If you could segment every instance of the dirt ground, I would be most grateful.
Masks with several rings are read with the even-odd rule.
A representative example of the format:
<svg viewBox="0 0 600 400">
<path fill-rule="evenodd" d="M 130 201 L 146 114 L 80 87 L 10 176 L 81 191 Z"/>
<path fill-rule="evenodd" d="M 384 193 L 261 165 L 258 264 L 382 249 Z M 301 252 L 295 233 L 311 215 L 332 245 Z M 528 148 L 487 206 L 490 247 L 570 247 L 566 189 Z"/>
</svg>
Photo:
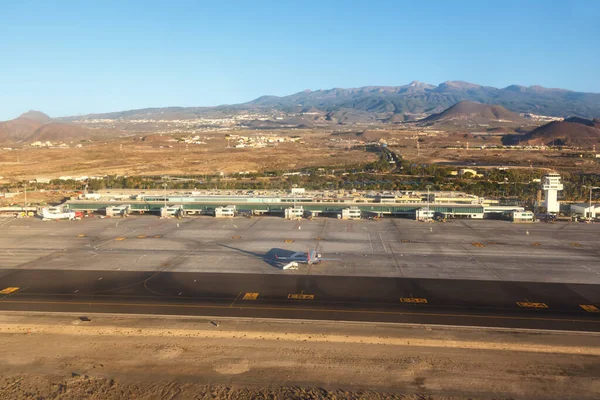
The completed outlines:
<svg viewBox="0 0 600 400">
<path fill-rule="evenodd" d="M 62 202 L 69 197 L 74 195 L 74 192 L 64 191 L 31 191 L 31 187 L 27 193 L 27 204 L 53 204 Z M 19 194 L 9 198 L 0 198 L 0 206 L 18 205 L 21 206 L 25 204 L 25 195 L 22 188 L 20 188 L 21 190 Z"/>
<path fill-rule="evenodd" d="M 282 142 L 273 147 L 257 148 L 228 148 L 223 134 L 203 145 L 168 142 L 169 136 L 144 142 L 130 138 L 101 142 L 84 143 L 81 148 L 54 149 L 25 147 L 9 151 L 0 151 L 0 175 L 6 180 L 45 178 L 57 178 L 61 176 L 142 175 L 156 175 L 213 174 L 221 172 L 228 174 L 247 171 L 251 172 L 269 170 L 290 170 L 314 166 L 330 166 L 368 162 L 377 160 L 378 154 L 341 147 L 337 147 L 327 142 L 326 136 L 306 134 L 307 139 L 305 143 Z"/>
<path fill-rule="evenodd" d="M 4 313 L 0 315 L 0 397 L 15 399 L 186 399 L 190 398 L 205 399 L 379 399 L 387 398 L 410 399 L 597 399 L 600 392 L 600 336 L 593 334 L 530 332 L 510 330 L 308 321 L 217 319 L 187 317 L 150 317 L 90 315 L 91 321 L 82 321 L 75 315 L 64 314 Z"/>
<path fill-rule="evenodd" d="M 224 133 L 207 134 L 206 144 L 187 144 L 168 141 L 176 136 L 141 135 L 82 143 L 78 149 L 73 142 L 67 149 L 34 148 L 26 145 L 10 150 L 0 150 L 0 180 L 9 181 L 24 179 L 110 175 L 174 175 L 249 172 L 269 170 L 296 170 L 304 167 L 319 166 L 335 166 L 376 161 L 379 154 L 356 147 L 360 140 L 387 140 L 394 151 L 412 162 L 429 163 L 445 162 L 456 163 L 477 163 L 481 164 L 563 169 L 590 172 L 600 172 L 600 163 L 593 158 L 580 158 L 573 151 L 507 150 L 480 149 L 476 147 L 500 144 L 500 136 L 476 137 L 441 132 L 431 136 L 419 136 L 418 132 L 395 129 L 378 129 L 367 131 L 368 135 L 356 135 L 362 128 L 348 128 L 348 132 L 332 134 L 332 130 L 287 130 L 272 132 L 231 131 L 227 133 L 254 136 L 275 134 L 281 137 L 300 136 L 301 142 L 287 142 L 264 148 L 228 148 Z M 446 149 L 451 145 L 465 145 L 468 141 L 470 149 Z M 422 141 L 417 149 L 417 139 Z"/>
</svg>

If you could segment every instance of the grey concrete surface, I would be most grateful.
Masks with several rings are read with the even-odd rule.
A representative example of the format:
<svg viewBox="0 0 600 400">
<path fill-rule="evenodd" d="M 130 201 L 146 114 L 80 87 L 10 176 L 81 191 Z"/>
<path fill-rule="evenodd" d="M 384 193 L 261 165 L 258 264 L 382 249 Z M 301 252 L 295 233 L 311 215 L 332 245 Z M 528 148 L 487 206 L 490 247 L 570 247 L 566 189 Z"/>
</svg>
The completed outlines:
<svg viewBox="0 0 600 400">
<path fill-rule="evenodd" d="M 600 224 L 562 223 L 513 224 L 503 221 L 456 220 L 445 223 L 422 223 L 405 219 L 393 219 L 348 221 L 320 218 L 310 221 L 289 221 L 274 217 L 219 219 L 208 217 L 193 217 L 180 220 L 162 220 L 152 216 L 136 216 L 123 219 L 84 218 L 80 221 L 42 221 L 38 219 L 4 219 L 0 221 L 0 269 L 44 269 L 150 271 L 160 270 L 177 271 L 365 276 L 582 283 L 600 284 Z M 274 254 L 284 256 L 297 251 L 305 251 L 316 248 L 325 257 L 340 260 L 324 261 L 317 265 L 300 265 L 298 270 L 282 270 Z"/>
</svg>

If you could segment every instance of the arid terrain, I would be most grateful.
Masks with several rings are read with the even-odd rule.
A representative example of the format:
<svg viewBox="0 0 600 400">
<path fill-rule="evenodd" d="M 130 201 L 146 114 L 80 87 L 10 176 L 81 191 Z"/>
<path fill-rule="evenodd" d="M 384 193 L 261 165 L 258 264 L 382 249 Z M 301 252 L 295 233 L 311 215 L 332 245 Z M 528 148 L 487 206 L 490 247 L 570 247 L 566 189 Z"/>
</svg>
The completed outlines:
<svg viewBox="0 0 600 400">
<path fill-rule="evenodd" d="M 0 152 L 0 175 L 12 179 L 34 179 L 38 177 L 56 178 L 62 176 L 143 175 L 163 175 L 208 174 L 264 171 L 269 170 L 292 170 L 304 167 L 338 165 L 376 161 L 379 155 L 372 153 L 368 153 L 361 149 L 350 149 L 333 145 L 308 133 L 308 138 L 302 143 L 289 142 L 270 147 L 256 148 L 228 148 L 223 133 L 201 145 L 192 145 L 170 142 L 171 136 L 157 137 L 147 141 L 118 139 L 107 141 L 86 143 L 80 148 L 50 149 L 42 148 L 27 148 Z"/>
<path fill-rule="evenodd" d="M 354 165 L 378 160 L 378 153 L 365 151 L 364 143 L 383 141 L 395 152 L 411 162 L 428 163 L 446 163 L 450 165 L 469 165 L 474 162 L 484 166 L 513 166 L 563 169 L 597 173 L 600 168 L 599 161 L 588 156 L 589 150 L 542 150 L 538 149 L 508 150 L 489 148 L 501 145 L 501 136 L 489 136 L 440 132 L 419 133 L 391 127 L 383 127 L 376 129 L 356 128 L 334 133 L 330 130 L 277 131 L 269 134 L 281 137 L 300 136 L 301 141 L 289 141 L 265 147 L 249 148 L 235 148 L 232 141 L 229 148 L 224 133 L 206 135 L 209 139 L 203 144 L 188 144 L 174 141 L 175 135 L 151 135 L 99 140 L 82 143 L 80 148 L 72 145 L 68 148 L 42 148 L 22 146 L 0 151 L 0 174 L 6 182 L 25 179 L 113 175 L 172 175 L 233 174 L 239 172 L 259 172 L 276 170 L 291 171 L 306 167 L 318 167 Z M 266 133 L 232 131 L 233 135 L 261 136 Z"/>
<path fill-rule="evenodd" d="M 42 398 L 71 399 L 91 398 L 104 399 L 138 398 L 142 399 L 211 398 L 343 399 L 362 398 L 439 399 L 493 398 L 498 399 L 595 399 L 600 390 L 600 349 L 597 335 L 490 329 L 436 327 L 409 325 L 257 320 L 88 315 L 89 321 L 82 321 L 77 315 L 5 313 L 0 318 L 1 394 L 3 398 L 25 399 Z"/>
</svg>

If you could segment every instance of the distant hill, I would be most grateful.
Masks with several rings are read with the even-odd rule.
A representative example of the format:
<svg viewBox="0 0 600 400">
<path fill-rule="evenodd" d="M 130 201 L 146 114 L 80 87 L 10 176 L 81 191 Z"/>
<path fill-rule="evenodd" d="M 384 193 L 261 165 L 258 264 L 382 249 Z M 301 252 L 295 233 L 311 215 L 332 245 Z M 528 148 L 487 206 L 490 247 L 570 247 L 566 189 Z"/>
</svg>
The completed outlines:
<svg viewBox="0 0 600 400">
<path fill-rule="evenodd" d="M 95 132 L 84 127 L 72 124 L 57 122 L 52 119 L 44 113 L 37 111 L 30 111 L 12 120 L 0 122 L 0 142 L 25 142 L 27 143 L 37 141 L 64 141 L 82 139 L 86 139 L 92 136 Z"/>
<path fill-rule="evenodd" d="M 503 142 L 506 144 L 514 144 L 518 143 L 522 144 L 543 145 L 541 144 L 550 145 L 587 146 L 600 143 L 600 120 L 596 119 L 592 120 L 577 117 L 573 117 L 560 121 L 554 121 L 539 127 L 521 136 L 510 136 L 504 137 Z"/>
<path fill-rule="evenodd" d="M 550 89 L 539 86 L 526 86 L 513 85 L 503 88 L 490 87 L 462 81 L 447 81 L 436 86 L 418 81 L 414 81 L 409 84 L 400 86 L 369 86 L 357 88 L 337 88 L 326 90 L 307 90 L 286 96 L 263 96 L 246 103 L 213 107 L 181 107 L 151 108 L 110 113 L 68 117 L 62 119 L 69 121 L 99 118 L 116 119 L 185 119 L 203 117 L 219 118 L 234 113 L 242 113 L 248 111 L 259 111 L 310 112 L 316 110 L 326 113 L 344 113 L 340 122 L 358 120 L 362 121 L 368 115 L 366 122 L 373 119 L 395 122 L 414 120 L 414 115 L 438 113 L 463 100 L 501 106 L 513 112 L 562 117 L 577 115 L 587 118 L 600 117 L 600 94 L 576 92 L 562 89 Z M 335 122 L 338 118 L 334 116 L 329 120 Z M 350 115 L 355 111 L 360 113 Z"/>
<path fill-rule="evenodd" d="M 43 124 L 33 119 L 23 118 L 20 117 L 15 119 L 7 121 L 0 122 L 0 141 L 4 142 L 9 141 L 20 141 L 31 134 Z"/>
<path fill-rule="evenodd" d="M 475 128 L 483 126 L 488 127 L 510 126 L 517 127 L 527 125 L 529 121 L 517 114 L 501 106 L 484 104 L 470 101 L 461 101 L 440 113 L 434 114 L 417 122 L 421 126 L 432 126 L 442 128 Z"/>
<path fill-rule="evenodd" d="M 58 141 L 65 141 L 88 139 L 93 136 L 95 132 L 89 129 L 77 125 L 64 123 L 53 122 L 45 124 L 36 129 L 30 136 L 26 137 L 23 141 L 27 142 L 40 141 L 49 141 L 53 142 Z"/>
<path fill-rule="evenodd" d="M 27 112 L 22 114 L 17 118 L 20 119 L 27 119 L 42 123 L 47 123 L 52 121 L 53 120 L 49 116 L 42 112 L 33 110 L 31 110 Z"/>
</svg>

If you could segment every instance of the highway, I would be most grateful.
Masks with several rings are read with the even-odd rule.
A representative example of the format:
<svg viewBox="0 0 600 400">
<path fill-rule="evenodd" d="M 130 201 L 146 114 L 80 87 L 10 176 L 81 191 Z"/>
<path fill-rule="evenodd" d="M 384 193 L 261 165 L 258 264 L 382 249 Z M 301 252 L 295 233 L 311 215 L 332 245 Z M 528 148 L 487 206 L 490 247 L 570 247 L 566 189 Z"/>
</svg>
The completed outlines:
<svg viewBox="0 0 600 400">
<path fill-rule="evenodd" d="M 113 313 L 278 318 L 384 322 L 522 328 L 600 332 L 600 285 L 525 282 L 334 276 L 150 271 L 118 271 L 7 269 L 0 271 L 0 310 L 15 311 L 73 312 L 83 316 L 87 313 Z"/>
</svg>

